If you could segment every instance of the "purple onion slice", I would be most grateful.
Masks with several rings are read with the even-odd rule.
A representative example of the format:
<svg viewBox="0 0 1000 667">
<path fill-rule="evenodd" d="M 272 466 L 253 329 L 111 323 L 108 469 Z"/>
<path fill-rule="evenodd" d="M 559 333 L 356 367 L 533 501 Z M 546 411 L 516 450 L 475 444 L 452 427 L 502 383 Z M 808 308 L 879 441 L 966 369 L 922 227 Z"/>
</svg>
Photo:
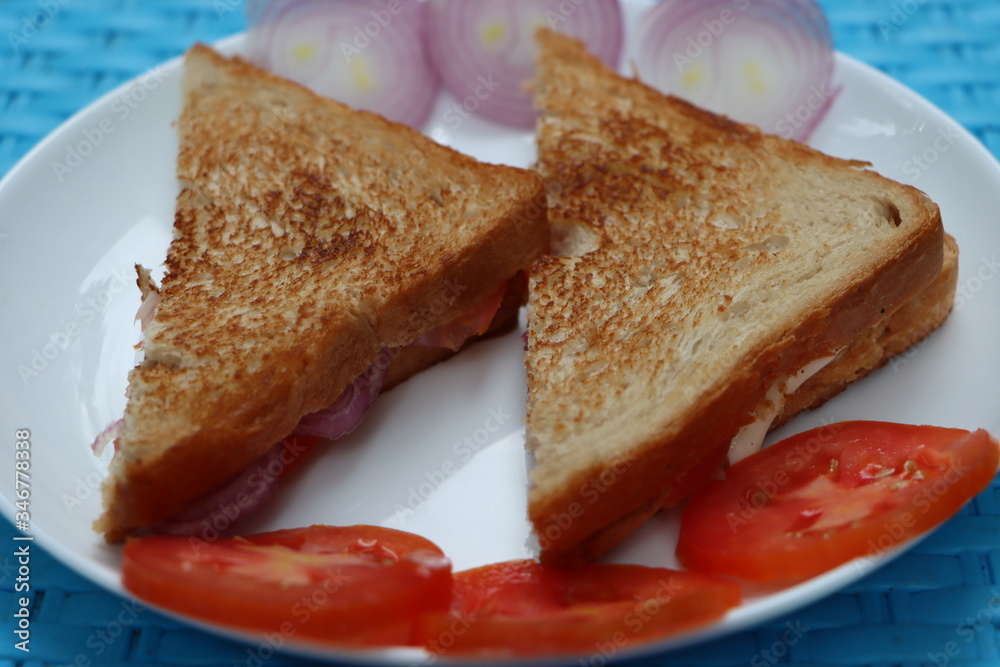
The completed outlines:
<svg viewBox="0 0 1000 667">
<path fill-rule="evenodd" d="M 390 119 L 419 129 L 426 123 L 440 88 L 438 77 L 429 61 L 425 46 L 426 3 L 415 0 L 394 0 L 390 2 L 367 0 L 252 0 L 247 7 L 247 50 L 249 58 L 260 66 L 304 85 L 316 92 L 357 108 L 376 112 Z"/>
<path fill-rule="evenodd" d="M 534 36 L 539 27 L 548 27 L 586 41 L 589 49 L 612 67 L 617 67 L 624 44 L 623 16 L 618 0 L 429 0 L 429 47 L 432 60 L 446 87 L 458 100 L 456 107 L 445 112 L 445 120 L 453 124 L 474 113 L 500 124 L 522 128 L 533 128 L 536 117 L 532 94 L 526 87 L 532 78 L 537 51 Z"/>
<path fill-rule="evenodd" d="M 225 486 L 191 501 L 182 511 L 153 527 L 152 532 L 161 534 L 184 535 L 216 534 L 225 531 L 241 518 L 257 509 L 272 495 L 284 470 L 296 460 L 298 454 L 294 450 L 294 440 L 281 441 L 256 460 Z M 380 392 L 386 378 L 391 356 L 387 349 L 382 349 L 374 362 L 327 409 L 307 415 L 299 423 L 292 435 L 316 436 L 331 440 L 342 437 L 357 427 Z"/>
<path fill-rule="evenodd" d="M 819 5 L 813 0 L 663 0 L 648 11 L 641 24 L 636 62 L 640 78 L 652 87 L 741 122 L 756 125 L 766 132 L 805 142 L 822 120 L 839 91 L 833 85 L 835 54 L 829 25 Z"/>
</svg>

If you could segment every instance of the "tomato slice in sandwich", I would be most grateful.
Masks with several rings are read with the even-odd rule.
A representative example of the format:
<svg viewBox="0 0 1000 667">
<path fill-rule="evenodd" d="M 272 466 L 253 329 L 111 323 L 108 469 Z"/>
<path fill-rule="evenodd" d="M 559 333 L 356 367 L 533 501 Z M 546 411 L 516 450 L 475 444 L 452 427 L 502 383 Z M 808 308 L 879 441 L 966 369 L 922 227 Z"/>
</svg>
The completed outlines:
<svg viewBox="0 0 1000 667">
<path fill-rule="evenodd" d="M 369 526 L 336 527 L 312 526 L 207 542 L 193 537 L 153 536 L 129 539 L 124 548 L 123 579 L 125 587 L 141 599 L 173 611 L 241 629 L 280 634 L 284 640 L 298 638 L 341 645 L 410 645 L 414 619 L 421 613 L 448 609 L 452 567 L 436 545 L 419 536 L 391 529 Z"/>
<path fill-rule="evenodd" d="M 711 481 L 690 499 L 683 511 L 676 555 L 688 569 L 760 582 L 773 582 L 811 577 L 857 557 L 872 557 L 943 522 L 991 482 L 997 471 L 1000 452 L 997 442 L 987 432 L 878 422 L 840 422 L 792 436 L 726 469 L 724 479 Z"/>
<path fill-rule="evenodd" d="M 600 651 L 605 655 L 645 641 L 697 626 L 719 617 L 741 600 L 739 587 L 731 582 L 693 573 L 632 565 L 589 563 L 579 569 L 567 570 L 526 560 L 502 562 L 454 574 L 452 607 L 450 612 L 425 615 L 418 633 L 427 649 L 435 655 L 496 656 L 510 655 L 588 653 Z"/>
<path fill-rule="evenodd" d="M 442 347 L 456 351 L 462 347 L 469 338 L 485 333 L 489 328 L 500 307 L 508 288 L 508 282 L 504 283 L 492 294 L 472 310 L 461 315 L 449 323 L 428 332 L 415 341 L 414 345 L 429 347 Z"/>
</svg>

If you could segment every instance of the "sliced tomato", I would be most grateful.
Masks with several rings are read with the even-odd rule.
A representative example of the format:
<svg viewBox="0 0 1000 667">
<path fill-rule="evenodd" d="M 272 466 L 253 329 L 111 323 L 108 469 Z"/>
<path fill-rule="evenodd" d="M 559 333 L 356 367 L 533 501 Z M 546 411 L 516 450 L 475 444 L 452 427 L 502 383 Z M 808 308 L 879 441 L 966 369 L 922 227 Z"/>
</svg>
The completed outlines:
<svg viewBox="0 0 1000 667">
<path fill-rule="evenodd" d="M 189 537 L 153 536 L 129 539 L 124 548 L 123 577 L 124 586 L 139 598 L 173 611 L 245 630 L 279 633 L 285 638 L 295 637 L 341 645 L 375 645 L 412 644 L 413 620 L 423 612 L 447 610 L 450 598 L 451 565 L 436 545 L 420 536 L 385 528 L 369 526 L 336 527 L 314 526 L 207 542 Z"/>
<path fill-rule="evenodd" d="M 790 437 L 728 468 L 723 480 L 712 480 L 691 498 L 683 511 L 676 555 L 687 568 L 717 575 L 729 575 L 757 582 L 773 582 L 811 577 L 857 557 L 871 557 L 946 520 L 995 477 L 1000 459 L 997 441 L 981 430 L 974 432 L 948 428 L 858 421 L 832 424 Z"/>
<path fill-rule="evenodd" d="M 437 655 L 512 655 L 585 653 L 613 651 L 703 624 L 722 615 L 741 600 L 739 587 L 731 582 L 693 573 L 631 565 L 589 563 L 577 570 L 565 570 L 527 560 L 503 562 L 455 574 L 451 612 L 426 614 L 417 633 L 428 650 Z"/>
<path fill-rule="evenodd" d="M 475 308 L 447 324 L 427 332 L 412 344 L 427 347 L 442 347 L 457 351 L 471 337 L 485 333 L 489 327 L 502 302 L 508 286 L 506 281 L 492 294 Z"/>
</svg>

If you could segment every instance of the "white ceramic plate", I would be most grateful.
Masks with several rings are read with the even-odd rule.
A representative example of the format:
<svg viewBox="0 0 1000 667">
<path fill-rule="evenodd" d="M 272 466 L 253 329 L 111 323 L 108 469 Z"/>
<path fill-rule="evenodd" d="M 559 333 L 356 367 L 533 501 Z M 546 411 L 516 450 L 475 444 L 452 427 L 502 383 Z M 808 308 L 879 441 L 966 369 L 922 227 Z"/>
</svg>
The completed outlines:
<svg viewBox="0 0 1000 667">
<path fill-rule="evenodd" d="M 118 548 L 108 547 L 90 528 L 99 511 L 98 489 L 108 463 L 93 456 L 88 446 L 102 428 L 122 414 L 127 372 L 136 360 L 131 346 L 140 338 L 133 317 L 139 302 L 132 265 L 160 266 L 169 243 L 177 185 L 174 175 L 176 139 L 172 123 L 179 113 L 180 64 L 173 60 L 93 103 L 40 144 L 0 182 L 0 428 L 0 499 L 5 515 L 14 517 L 14 430 L 31 430 L 31 534 L 62 562 L 109 589 L 120 592 Z M 526 462 L 523 448 L 524 386 L 521 343 L 516 333 L 478 345 L 381 398 L 359 431 L 314 457 L 261 513 L 240 527 L 243 532 L 323 524 L 384 524 L 420 533 L 437 542 L 460 569 L 536 554 L 526 517 Z M 1000 323 L 1000 232 L 993 221 L 1000 206 L 1000 167 L 985 149 L 952 120 L 906 88 L 854 60 L 838 57 L 838 78 L 845 88 L 811 143 L 837 156 L 869 160 L 884 175 L 920 186 L 940 204 L 945 223 L 962 248 L 959 299 L 949 322 L 928 340 L 813 413 L 799 417 L 770 440 L 835 420 L 878 419 L 1000 431 L 1000 404 L 994 384 L 1000 375 L 1000 356 L 991 352 Z M 644 654 L 745 628 L 809 603 L 860 578 L 874 564 L 851 563 L 814 579 L 777 592 L 750 594 L 743 605 L 705 630 L 621 653 Z M 478 158 L 524 166 L 533 161 L 533 136 L 469 118 L 456 127 L 444 121 L 455 100 L 442 96 L 428 133 Z M 672 567 L 678 517 L 669 512 L 654 519 L 609 558 L 616 561 Z M 356 654 L 290 644 L 292 649 L 325 658 L 400 663 L 420 657 L 407 650 Z M 258 644 L 260 639 L 192 623 Z M 238 52 L 241 40 L 234 37 L 220 47 Z"/>
</svg>

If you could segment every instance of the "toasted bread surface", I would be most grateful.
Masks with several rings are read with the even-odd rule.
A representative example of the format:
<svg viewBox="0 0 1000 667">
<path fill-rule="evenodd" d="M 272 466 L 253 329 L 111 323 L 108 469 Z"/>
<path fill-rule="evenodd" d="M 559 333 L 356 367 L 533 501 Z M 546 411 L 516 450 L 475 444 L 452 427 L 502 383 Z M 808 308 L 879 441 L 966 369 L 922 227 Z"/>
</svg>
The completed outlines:
<svg viewBox="0 0 1000 667">
<path fill-rule="evenodd" d="M 186 502 L 220 486 L 289 433 L 303 415 L 327 407 L 375 358 L 380 348 L 402 346 L 475 306 L 538 256 L 548 243 L 544 193 L 539 176 L 524 170 L 483 164 L 433 142 L 412 129 L 326 99 L 237 58 L 230 60 L 199 44 L 186 54 L 177 174 L 181 187 L 159 304 L 144 337 L 145 360 L 130 374 L 124 431 L 104 491 L 104 514 L 95 526 L 111 541 L 177 513 Z"/>
<path fill-rule="evenodd" d="M 541 32 L 537 82 L 539 168 L 546 180 L 556 255 L 539 260 L 531 276 L 528 309 L 528 447 L 534 455 L 528 510 L 546 558 L 558 561 L 596 555 L 639 525 L 626 518 L 666 494 L 703 456 L 729 441 L 746 424 L 774 381 L 817 359 L 837 353 L 927 287 L 941 273 L 944 238 L 938 209 L 924 194 L 868 171 L 863 163 L 840 160 L 705 111 L 612 72 L 574 40 L 548 31 Z M 613 540 L 601 541 L 603 530 L 617 531 Z"/>
<path fill-rule="evenodd" d="M 768 430 L 775 430 L 804 410 L 817 408 L 855 382 L 887 364 L 906 363 L 909 356 L 902 353 L 913 349 L 945 322 L 952 308 L 958 278 L 958 247 L 954 239 L 946 234 L 944 260 L 941 272 L 934 282 L 894 312 L 885 315 L 880 322 L 867 331 L 861 333 L 827 365 L 786 398 L 782 409 Z M 597 557 L 616 546 L 660 510 L 677 501 L 672 489 L 667 488 L 662 493 L 588 536 L 582 541 L 547 553 L 548 560 L 569 562 Z"/>
</svg>

